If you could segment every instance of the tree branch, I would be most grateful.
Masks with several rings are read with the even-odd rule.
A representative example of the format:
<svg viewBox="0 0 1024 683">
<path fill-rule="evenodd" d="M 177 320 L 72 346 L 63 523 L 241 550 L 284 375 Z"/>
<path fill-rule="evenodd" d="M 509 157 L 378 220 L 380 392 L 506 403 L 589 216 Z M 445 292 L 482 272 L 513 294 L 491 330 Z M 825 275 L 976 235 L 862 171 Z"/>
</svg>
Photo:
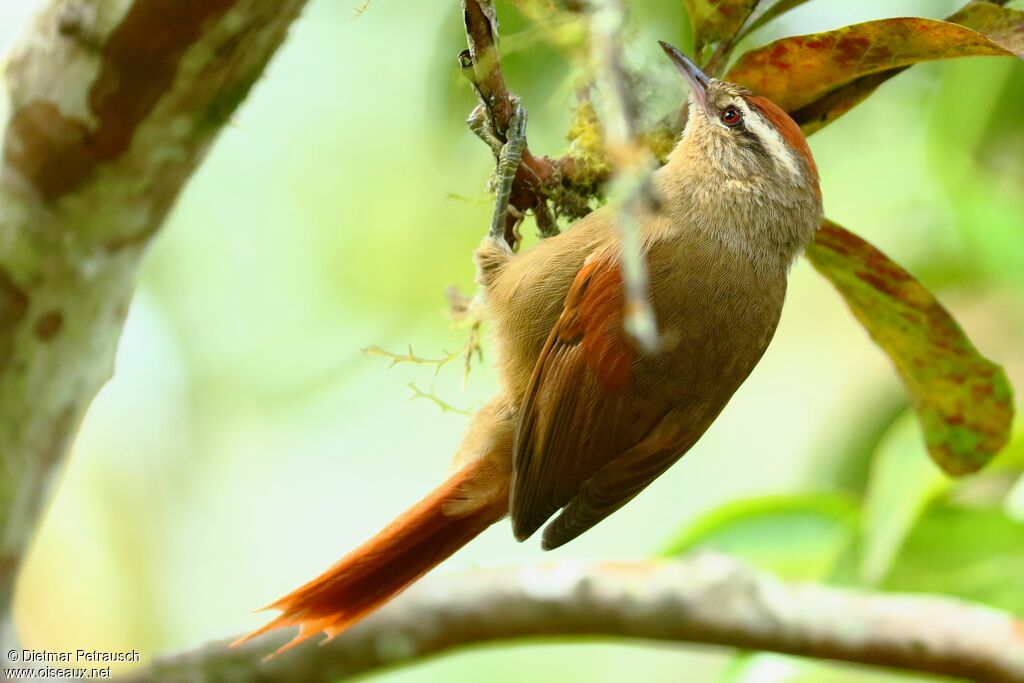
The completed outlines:
<svg viewBox="0 0 1024 683">
<path fill-rule="evenodd" d="M 554 564 L 522 569 L 484 570 L 462 575 L 428 577 L 358 625 L 320 647 L 306 644 L 263 664 L 260 659 L 291 639 L 288 633 L 273 633 L 236 649 L 227 648 L 227 641 L 208 644 L 194 651 L 162 660 L 121 680 L 134 683 L 188 680 L 329 682 L 404 664 L 473 644 L 534 637 L 599 636 L 712 645 L 771 651 L 962 677 L 989 683 L 1021 683 L 1024 679 L 1024 623 L 1005 613 L 943 597 L 873 594 L 865 591 L 784 582 L 750 569 L 730 557 L 706 552 L 680 561 L 627 564 Z"/>
<path fill-rule="evenodd" d="M 0 169 L 0 616 L 8 613 L 18 568 L 69 445 L 88 404 L 112 372 L 112 360 L 143 252 L 208 146 L 263 71 L 305 0 L 177 0 L 174 4 L 156 0 L 52 0 L 45 4 L 12 54 L 7 71 L 8 110 Z"/>
</svg>

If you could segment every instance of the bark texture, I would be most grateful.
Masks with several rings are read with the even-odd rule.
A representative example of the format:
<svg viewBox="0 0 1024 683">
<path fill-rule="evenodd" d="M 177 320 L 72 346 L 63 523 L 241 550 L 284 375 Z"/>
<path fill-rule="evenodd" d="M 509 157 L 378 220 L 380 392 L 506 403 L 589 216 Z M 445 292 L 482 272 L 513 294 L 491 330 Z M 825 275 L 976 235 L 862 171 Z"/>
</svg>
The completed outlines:
<svg viewBox="0 0 1024 683">
<path fill-rule="evenodd" d="M 265 663 L 260 660 L 292 638 L 289 632 L 277 632 L 232 650 L 224 640 L 160 661 L 121 680 L 133 683 L 166 681 L 247 682 L 293 681 L 327 683 L 413 662 L 469 645 L 514 639 L 591 636 L 702 644 L 770 651 L 941 674 L 990 683 L 1024 683 L 1024 623 L 1006 613 L 944 597 L 882 594 L 810 584 L 787 583 L 753 570 L 726 556 L 706 552 L 680 561 L 627 564 L 554 564 L 521 569 L 475 571 L 471 574 L 428 577 L 352 629 L 321 645 L 311 641 Z"/>
<path fill-rule="evenodd" d="M 112 359 L 134 287 L 141 256 L 206 149 L 257 80 L 304 4 L 304 0 L 54 0 L 44 3 L 8 59 L 5 103 L 0 105 L 4 128 L 0 167 L 0 614 L 8 614 L 18 569 L 48 497 L 48 483 L 55 480 L 85 409 L 112 371 Z"/>
</svg>

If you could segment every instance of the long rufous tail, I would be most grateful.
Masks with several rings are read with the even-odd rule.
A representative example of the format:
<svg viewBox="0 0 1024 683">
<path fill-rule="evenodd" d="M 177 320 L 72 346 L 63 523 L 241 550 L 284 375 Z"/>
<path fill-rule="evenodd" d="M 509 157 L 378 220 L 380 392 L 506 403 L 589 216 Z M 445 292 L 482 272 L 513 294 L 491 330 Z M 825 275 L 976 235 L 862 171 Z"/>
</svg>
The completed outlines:
<svg viewBox="0 0 1024 683">
<path fill-rule="evenodd" d="M 337 562 L 321 575 L 265 608 L 283 612 L 264 626 L 232 643 L 238 645 L 275 628 L 300 626 L 298 634 L 274 655 L 323 631 L 330 637 L 336 636 L 396 595 L 501 518 L 508 512 L 505 494 L 477 502 L 466 498 L 483 464 L 471 463 L 454 474 L 420 502 L 406 511 L 375 536 Z"/>
</svg>

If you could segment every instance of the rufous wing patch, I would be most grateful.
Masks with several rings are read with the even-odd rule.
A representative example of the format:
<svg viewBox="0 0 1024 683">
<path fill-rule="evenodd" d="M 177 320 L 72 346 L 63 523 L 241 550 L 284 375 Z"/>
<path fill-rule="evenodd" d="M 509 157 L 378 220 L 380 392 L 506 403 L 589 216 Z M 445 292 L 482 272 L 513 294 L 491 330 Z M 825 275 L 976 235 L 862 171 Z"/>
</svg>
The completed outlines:
<svg viewBox="0 0 1024 683">
<path fill-rule="evenodd" d="M 601 385 L 610 390 L 621 390 L 628 386 L 633 354 L 632 345 L 624 330 L 624 292 L 620 266 L 617 259 L 610 256 L 600 256 L 587 262 L 579 272 L 567 297 L 559 336 L 562 341 L 579 341 L 586 364 L 595 374 Z"/>
</svg>

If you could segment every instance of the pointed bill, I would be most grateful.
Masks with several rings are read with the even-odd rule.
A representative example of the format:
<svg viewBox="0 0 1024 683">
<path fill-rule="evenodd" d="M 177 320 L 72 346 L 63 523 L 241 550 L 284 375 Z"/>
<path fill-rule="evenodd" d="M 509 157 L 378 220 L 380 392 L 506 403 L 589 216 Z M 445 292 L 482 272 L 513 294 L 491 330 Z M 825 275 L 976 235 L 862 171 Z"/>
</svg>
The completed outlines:
<svg viewBox="0 0 1024 683">
<path fill-rule="evenodd" d="M 708 114 L 707 97 L 707 89 L 710 83 L 710 79 L 694 62 L 673 46 L 663 41 L 658 42 L 678 71 L 686 80 L 691 88 L 695 100 Z"/>
</svg>

